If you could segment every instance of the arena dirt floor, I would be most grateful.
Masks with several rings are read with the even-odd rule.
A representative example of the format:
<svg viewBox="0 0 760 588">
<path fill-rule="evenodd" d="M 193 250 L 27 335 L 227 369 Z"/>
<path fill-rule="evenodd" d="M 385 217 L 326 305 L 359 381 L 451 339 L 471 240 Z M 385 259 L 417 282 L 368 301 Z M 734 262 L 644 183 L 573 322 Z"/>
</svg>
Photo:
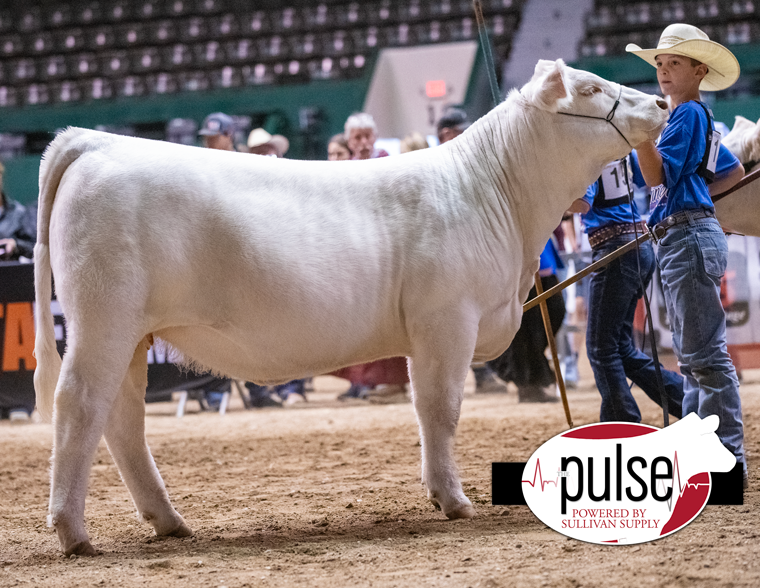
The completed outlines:
<svg viewBox="0 0 760 588">
<path fill-rule="evenodd" d="M 39 423 L 0 425 L 0 586 L 75 586 L 238 587 L 243 586 L 406 587 L 613 587 L 620 586 L 721 587 L 760 587 L 760 478 L 754 457 L 760 454 L 760 372 L 747 371 L 742 394 L 750 463 L 750 487 L 743 506 L 710 506 L 688 527 L 664 539 L 636 546 L 599 546 L 568 539 L 541 524 L 525 506 L 491 506 L 490 468 L 493 461 L 525 461 L 543 441 L 567 428 L 561 405 L 518 405 L 514 389 L 505 395 L 475 395 L 470 378 L 457 437 L 457 452 L 465 490 L 478 510 L 478 517 L 465 521 L 448 521 L 428 503 L 420 483 L 420 452 L 417 428 L 411 404 L 369 405 L 360 401 L 341 403 L 335 398 L 348 384 L 335 378 L 318 377 L 309 402 L 284 409 L 244 410 L 239 398 L 233 398 L 228 414 L 200 413 L 193 401 L 182 419 L 175 418 L 176 403 L 147 405 L 148 440 L 176 507 L 196 533 L 187 539 L 157 539 L 148 525 L 137 521 L 131 500 L 103 444 L 95 457 L 85 515 L 93 545 L 103 553 L 95 558 L 64 558 L 54 532 L 45 526 L 52 427 Z M 598 421 L 599 398 L 587 369 L 578 389 L 568 393 L 575 425 Z M 637 391 L 645 422 L 659 425 L 660 409 Z"/>
</svg>

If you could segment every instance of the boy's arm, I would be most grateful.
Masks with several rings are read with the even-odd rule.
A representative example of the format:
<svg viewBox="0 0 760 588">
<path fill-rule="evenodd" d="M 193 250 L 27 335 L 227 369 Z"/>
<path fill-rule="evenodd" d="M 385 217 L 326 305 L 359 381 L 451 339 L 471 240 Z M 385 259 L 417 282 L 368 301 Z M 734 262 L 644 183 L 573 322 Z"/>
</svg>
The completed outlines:
<svg viewBox="0 0 760 588">
<path fill-rule="evenodd" d="M 636 147 L 640 169 L 646 183 L 650 188 L 665 183 L 665 178 L 662 157 L 653 141 L 648 141 L 641 144 Z"/>
<path fill-rule="evenodd" d="M 591 206 L 584 198 L 579 198 L 574 201 L 567 210 L 568 213 L 580 213 L 585 214 L 590 210 Z"/>
<path fill-rule="evenodd" d="M 740 164 L 738 164 L 728 172 L 716 178 L 712 183 L 708 185 L 710 196 L 713 197 L 730 189 L 744 177 L 745 173 L 744 167 Z"/>
<path fill-rule="evenodd" d="M 584 196 L 575 200 L 566 211 L 569 213 L 579 213 L 584 214 L 588 212 L 591 208 L 598 189 L 598 181 L 592 184 L 588 187 Z"/>
</svg>

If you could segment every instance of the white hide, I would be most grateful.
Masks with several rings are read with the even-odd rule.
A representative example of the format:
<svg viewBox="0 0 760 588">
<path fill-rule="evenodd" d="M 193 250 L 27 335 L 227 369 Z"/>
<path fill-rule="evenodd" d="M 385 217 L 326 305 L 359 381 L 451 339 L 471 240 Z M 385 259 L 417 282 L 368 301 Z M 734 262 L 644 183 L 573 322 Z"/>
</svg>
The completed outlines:
<svg viewBox="0 0 760 588">
<path fill-rule="evenodd" d="M 716 217 L 726 232 L 749 236 L 760 237 L 760 179 L 755 179 L 718 200 L 714 202 Z"/>
<path fill-rule="evenodd" d="M 740 116 L 736 116 L 733 128 L 722 140 L 722 144 L 732 152 L 739 160 L 743 164 L 753 161 L 760 162 L 760 126 L 745 117 Z M 751 170 L 747 170 L 748 172 L 753 171 L 759 167 L 756 163 Z"/>
<path fill-rule="evenodd" d="M 714 202 L 716 215 L 724 230 L 744 235 L 760 237 L 760 180 L 754 180 L 724 197 Z M 743 164 L 760 161 L 760 126 L 742 116 L 736 116 L 734 126 L 722 142 L 739 160 Z M 748 174 L 760 169 L 760 164 L 756 163 L 748 170 Z"/>
<path fill-rule="evenodd" d="M 196 148 L 77 129 L 62 132 L 46 151 L 41 168 L 36 283 L 38 300 L 49 299 L 51 267 L 68 330 L 68 348 L 62 364 L 54 348 L 52 316 L 39 304 L 36 389 L 42 416 L 54 414 L 55 430 L 50 517 L 65 553 L 93 553 L 84 525 L 84 503 L 91 458 L 103 433 L 141 516 L 152 523 L 158 535 L 184 535 L 191 532 L 172 506 L 144 439 L 144 394 L 146 383 L 146 350 L 152 333 L 182 353 L 188 362 L 237 378 L 263 383 L 286 381 L 384 357 L 407 356 L 422 444 L 422 477 L 430 498 L 449 518 L 470 517 L 475 513 L 461 486 L 453 456 L 454 437 L 469 363 L 498 356 L 509 344 L 521 321 L 521 306 L 532 283 L 540 253 L 567 206 L 597 178 L 605 164 L 628 153 L 631 148 L 606 121 L 555 114 L 557 110 L 605 118 L 618 96 L 619 86 L 556 62 L 540 62 L 535 78 L 456 139 L 440 147 L 383 159 L 340 162 L 291 161 Z M 624 88 L 614 122 L 632 145 L 656 138 L 668 115 L 663 100 Z"/>
</svg>

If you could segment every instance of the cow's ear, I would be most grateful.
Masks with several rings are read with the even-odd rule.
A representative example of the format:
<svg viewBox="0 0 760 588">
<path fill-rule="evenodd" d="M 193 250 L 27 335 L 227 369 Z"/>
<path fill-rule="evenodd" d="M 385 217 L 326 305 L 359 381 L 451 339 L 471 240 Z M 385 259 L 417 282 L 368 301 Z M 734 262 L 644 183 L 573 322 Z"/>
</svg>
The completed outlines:
<svg viewBox="0 0 760 588">
<path fill-rule="evenodd" d="M 555 61 L 540 60 L 536 66 L 533 77 L 529 83 L 522 90 L 523 94 L 530 98 L 536 106 L 543 109 L 556 112 L 558 108 L 558 101 L 569 96 L 565 81 L 565 63 L 559 59 Z"/>
<path fill-rule="evenodd" d="M 736 115 L 733 128 L 739 128 L 753 126 L 753 127 L 757 124 L 746 118 L 740 115 Z"/>
</svg>

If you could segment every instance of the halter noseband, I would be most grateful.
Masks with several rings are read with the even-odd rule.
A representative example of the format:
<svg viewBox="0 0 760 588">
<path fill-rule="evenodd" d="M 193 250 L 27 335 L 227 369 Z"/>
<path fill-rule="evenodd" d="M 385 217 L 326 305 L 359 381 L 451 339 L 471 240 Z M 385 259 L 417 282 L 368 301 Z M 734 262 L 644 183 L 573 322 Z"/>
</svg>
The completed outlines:
<svg viewBox="0 0 760 588">
<path fill-rule="evenodd" d="M 620 99 L 622 95 L 622 85 L 619 85 L 620 88 L 619 95 L 610 112 L 604 118 L 594 116 L 577 114 L 573 113 L 558 111 L 557 114 L 591 119 L 602 120 L 612 125 L 613 127 L 632 149 L 634 148 L 623 134 L 612 121 L 614 117 L 617 108 L 620 102 Z"/>
</svg>

